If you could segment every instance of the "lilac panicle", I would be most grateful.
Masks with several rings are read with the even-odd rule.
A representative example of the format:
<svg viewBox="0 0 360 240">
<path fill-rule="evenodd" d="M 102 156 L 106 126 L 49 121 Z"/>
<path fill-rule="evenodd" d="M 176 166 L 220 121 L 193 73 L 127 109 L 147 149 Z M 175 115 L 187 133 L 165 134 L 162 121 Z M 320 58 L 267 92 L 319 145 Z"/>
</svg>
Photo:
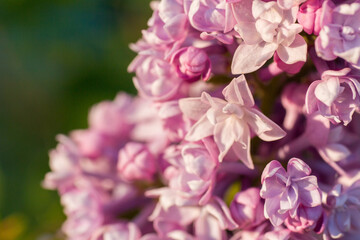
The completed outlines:
<svg viewBox="0 0 360 240">
<path fill-rule="evenodd" d="M 249 168 L 254 168 L 250 152 L 250 131 L 254 131 L 263 141 L 275 141 L 285 136 L 285 132 L 277 125 L 269 119 L 254 107 L 254 100 L 245 78 L 242 74 L 240 77 L 233 79 L 229 85 L 225 88 L 222 93 L 226 100 L 212 97 L 207 93 L 203 92 L 200 98 L 193 98 L 181 99 L 179 102 L 180 108 L 186 117 L 197 121 L 192 127 L 186 136 L 186 140 L 191 141 L 198 141 L 209 136 L 214 136 L 214 139 L 220 151 L 219 158 L 221 162 L 230 149 L 234 151 L 237 157 Z"/>
<path fill-rule="evenodd" d="M 141 39 L 129 47 L 138 54 L 127 69 L 135 74 L 133 82 L 138 92 L 136 97 L 121 93 L 112 101 L 104 101 L 91 108 L 88 118 L 89 128 L 71 131 L 68 137 L 59 134 L 57 147 L 50 152 L 50 172 L 46 174 L 43 184 L 45 188 L 58 190 L 66 218 L 61 230 L 68 239 L 81 240 L 228 240 L 304 240 L 357 239 L 360 233 L 360 192 L 359 187 L 360 127 L 358 114 L 360 110 L 360 44 L 360 0 L 160 0 L 150 3 L 153 13 Z M 289 159 L 286 171 L 274 156 L 282 160 Z M 275 123 L 282 123 L 286 132 Z"/>
</svg>

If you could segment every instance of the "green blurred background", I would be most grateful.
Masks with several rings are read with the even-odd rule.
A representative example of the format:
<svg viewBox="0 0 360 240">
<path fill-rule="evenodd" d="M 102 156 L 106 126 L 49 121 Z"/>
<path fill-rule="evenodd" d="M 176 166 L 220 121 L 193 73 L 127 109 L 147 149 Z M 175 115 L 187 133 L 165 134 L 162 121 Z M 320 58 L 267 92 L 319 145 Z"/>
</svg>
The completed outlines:
<svg viewBox="0 0 360 240">
<path fill-rule="evenodd" d="M 131 74 L 127 73 L 127 67 L 135 55 L 128 48 L 129 43 L 134 42 L 141 36 L 140 30 L 146 28 L 146 23 L 151 14 L 148 0 L 0 0 L 0 100 L 2 104 L 0 108 L 0 240 L 25 239 L 53 239 L 64 220 L 64 217 L 57 193 L 41 189 L 41 181 L 48 170 L 48 151 L 56 146 L 55 137 L 57 133 L 67 133 L 73 129 L 87 128 L 87 114 L 90 106 L 105 99 L 113 99 L 119 90 L 136 93 L 131 80 Z"/>
</svg>

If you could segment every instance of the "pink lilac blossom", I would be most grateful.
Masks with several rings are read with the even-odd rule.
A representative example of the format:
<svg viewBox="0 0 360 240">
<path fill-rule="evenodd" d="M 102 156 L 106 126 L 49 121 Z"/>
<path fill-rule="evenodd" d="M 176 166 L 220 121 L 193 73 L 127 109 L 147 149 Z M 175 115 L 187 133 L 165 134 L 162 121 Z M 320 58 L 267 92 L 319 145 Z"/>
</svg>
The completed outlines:
<svg viewBox="0 0 360 240">
<path fill-rule="evenodd" d="M 360 1 L 351 1 L 348 3 L 343 3 L 336 6 L 330 1 L 325 1 L 323 7 L 323 15 L 321 25 L 321 30 L 318 37 L 315 42 L 316 51 L 318 56 L 328 61 L 334 60 L 338 57 L 342 58 L 351 64 L 354 68 L 360 68 L 360 37 L 359 22 L 358 20 L 360 16 Z"/>
<path fill-rule="evenodd" d="M 264 170 L 261 177 L 262 187 L 260 192 L 260 196 L 265 199 L 264 212 L 265 217 L 270 220 L 274 226 L 278 226 L 287 220 L 291 225 L 291 221 L 297 220 L 303 218 L 301 208 L 308 208 L 309 211 L 317 211 L 317 207 L 321 205 L 321 192 L 318 186 L 316 176 L 310 176 L 311 170 L 309 166 L 300 159 L 293 158 L 289 160 L 286 172 L 279 162 L 275 160 L 269 163 Z M 303 224 L 303 229 L 309 228 L 308 224 Z M 316 220 L 310 226 L 314 225 L 317 219 Z"/>
<path fill-rule="evenodd" d="M 223 90 L 223 95 L 226 99 L 214 98 L 205 92 L 203 92 L 200 98 L 195 98 L 181 99 L 179 102 L 180 108 L 186 117 L 197 121 L 190 130 L 185 138 L 189 141 L 198 141 L 209 136 L 214 136 L 214 139 L 220 151 L 218 158 L 221 162 L 231 148 L 238 158 L 249 168 L 254 168 L 253 162 L 250 153 L 250 145 L 251 131 L 257 134 L 263 141 L 274 141 L 286 136 L 283 130 L 254 107 L 254 99 L 243 75 L 232 80 L 230 84 Z"/>
<path fill-rule="evenodd" d="M 321 29 L 321 27 L 322 5 L 324 1 L 325 0 L 309 0 L 300 6 L 300 8 L 297 17 L 298 22 L 303 26 L 304 31 L 308 34 L 312 34 L 312 33 L 318 36 Z"/>
<path fill-rule="evenodd" d="M 239 228 L 244 229 L 248 229 L 258 225 L 265 220 L 264 213 L 264 208 L 260 198 L 260 189 L 256 188 L 250 188 L 240 192 L 236 194 L 230 206 L 231 215 L 235 221 L 239 226 Z"/>
<path fill-rule="evenodd" d="M 360 192 L 359 182 L 358 181 L 354 183 L 348 188 L 346 190 L 342 185 L 338 184 L 331 190 L 327 196 L 326 201 L 326 205 L 328 206 L 329 210 L 328 222 L 325 234 L 331 237 L 329 238 L 337 239 L 345 236 L 349 233 L 354 233 L 358 235 L 360 232 Z"/>
<path fill-rule="evenodd" d="M 360 84 L 357 79 L 350 74 L 351 69 L 345 67 L 344 69 L 337 71 L 328 70 L 323 72 L 320 80 L 314 81 L 309 87 L 306 96 L 306 107 L 309 114 L 313 113 L 318 110 L 320 114 L 329 119 L 332 123 L 337 124 L 343 122 L 345 126 L 350 122 L 354 113 L 360 107 Z"/>
<path fill-rule="evenodd" d="M 241 74 L 253 72 L 257 70 L 267 62 L 273 55 L 276 52 L 281 60 L 287 64 L 293 64 L 301 61 L 306 62 L 307 45 L 305 41 L 299 34 L 302 30 L 302 25 L 295 23 L 298 7 L 293 7 L 287 10 L 280 8 L 274 1 L 265 2 L 258 0 L 244 1 L 232 4 L 235 19 L 237 23 L 234 28 L 239 34 L 243 40 L 234 54 L 232 65 L 232 74 Z"/>
<path fill-rule="evenodd" d="M 139 41 L 129 47 L 138 54 L 128 67 L 128 71 L 135 73 L 133 82 L 138 91 L 136 98 L 121 92 L 113 101 L 104 101 L 91 108 L 88 118 L 89 128 L 71 131 L 69 136 L 57 135 L 58 145 L 50 153 L 50 172 L 46 174 L 42 186 L 58 191 L 66 218 L 61 230 L 69 240 L 103 240 L 122 239 L 145 240 L 280 240 L 358 239 L 360 231 L 360 196 L 359 179 L 360 135 L 359 114 L 360 110 L 359 59 L 359 0 L 198 0 L 159 0 L 151 3 L 153 14 Z M 282 122 L 286 132 L 276 124 Z M 288 158 L 287 170 L 282 167 Z"/>
</svg>

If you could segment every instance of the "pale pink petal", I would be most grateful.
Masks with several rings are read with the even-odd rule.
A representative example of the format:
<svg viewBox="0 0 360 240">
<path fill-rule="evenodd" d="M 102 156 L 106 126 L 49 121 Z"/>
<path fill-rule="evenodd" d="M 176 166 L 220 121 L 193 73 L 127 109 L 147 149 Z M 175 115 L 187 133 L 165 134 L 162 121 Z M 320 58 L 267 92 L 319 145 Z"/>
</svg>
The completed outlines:
<svg viewBox="0 0 360 240">
<path fill-rule="evenodd" d="M 317 86 L 315 89 L 315 94 L 316 98 L 328 106 L 331 106 L 340 93 L 341 89 L 339 81 L 340 80 L 336 77 L 332 77 L 325 81 L 321 81 Z"/>
<path fill-rule="evenodd" d="M 260 195 L 261 197 L 266 199 L 278 196 L 279 195 L 285 191 L 286 187 L 285 183 L 281 181 L 277 180 L 279 179 L 275 177 L 271 177 L 266 179 L 263 181 L 262 186 L 260 193 Z"/>
<path fill-rule="evenodd" d="M 231 70 L 233 74 L 243 74 L 253 72 L 257 70 L 264 65 L 266 61 L 272 57 L 274 53 L 278 46 L 277 44 L 273 43 L 269 43 L 261 42 L 257 44 L 252 45 L 248 45 L 243 42 L 239 46 L 235 52 L 232 62 Z"/>
<path fill-rule="evenodd" d="M 201 101 L 201 98 L 184 98 L 179 100 L 179 106 L 184 115 L 189 118 L 193 120 L 199 120 L 206 112 L 210 107 L 210 106 L 208 103 Z"/>
<path fill-rule="evenodd" d="M 261 182 L 263 183 L 266 178 L 269 178 L 275 175 L 276 173 L 281 175 L 287 178 L 287 174 L 285 170 L 282 165 L 278 161 L 274 160 L 273 160 L 269 163 L 268 163 L 263 171 L 261 178 Z"/>
<path fill-rule="evenodd" d="M 240 104 L 245 106 L 250 107 L 254 106 L 254 100 L 251 92 L 247 83 L 244 75 L 242 75 L 237 78 L 234 78 L 226 88 L 225 87 L 222 93 L 227 101 L 229 102 L 240 103 Z"/>
<path fill-rule="evenodd" d="M 251 128 L 262 140 L 267 141 L 274 141 L 283 138 L 286 134 L 287 133 L 283 130 L 276 124 L 259 111 L 253 108 L 249 109 L 246 109 L 246 120 L 248 124 L 249 124 Z"/>
<path fill-rule="evenodd" d="M 290 44 L 290 46 L 279 45 L 278 49 L 276 51 L 280 59 L 287 64 L 293 64 L 297 62 L 306 62 L 307 52 L 307 45 L 305 41 L 301 36 L 297 34 L 294 41 Z"/>
<path fill-rule="evenodd" d="M 189 141 L 198 141 L 206 137 L 213 135 L 214 130 L 214 126 L 215 125 L 211 124 L 206 115 L 203 115 L 199 120 L 199 121 L 194 124 L 185 137 L 186 140 Z"/>
<path fill-rule="evenodd" d="M 282 214 L 278 212 L 278 209 L 280 209 L 280 203 L 278 198 L 268 198 L 270 199 L 266 199 L 264 207 L 264 213 L 265 217 L 269 219 L 271 223 L 275 226 L 280 226 L 284 221 L 288 215 L 289 214 Z"/>
<path fill-rule="evenodd" d="M 351 152 L 347 147 L 342 144 L 336 143 L 331 143 L 322 148 L 319 148 L 318 150 L 320 155 L 324 158 L 325 158 L 329 159 L 333 161 L 338 161 L 346 159 L 351 153 Z"/>
<path fill-rule="evenodd" d="M 306 93 L 305 102 L 306 113 L 311 114 L 317 111 L 318 110 L 317 101 L 318 101 L 315 95 L 315 90 L 317 87 L 320 82 L 321 84 L 321 81 L 319 80 L 312 82 L 309 87 Z"/>
<path fill-rule="evenodd" d="M 301 160 L 296 158 L 293 158 L 289 160 L 287 167 L 287 171 L 290 177 L 295 178 L 301 178 L 307 176 L 311 174 L 311 169 L 305 162 Z"/>
<path fill-rule="evenodd" d="M 225 238 L 225 232 L 219 226 L 217 219 L 205 213 L 204 213 L 195 221 L 194 226 L 195 231 L 196 239 L 201 240 L 215 239 L 224 240 Z"/>
<path fill-rule="evenodd" d="M 233 132 L 234 123 L 237 121 L 232 118 L 227 118 L 226 120 L 216 124 L 215 126 L 214 133 L 214 139 L 220 151 L 219 157 L 218 158 L 220 162 L 221 162 L 233 144 L 235 140 L 235 136 Z"/>
<path fill-rule="evenodd" d="M 249 168 L 254 170 L 254 166 L 250 151 L 250 132 L 247 126 L 244 126 L 243 132 L 244 130 L 244 132 L 242 136 L 242 139 L 243 140 L 234 142 L 232 149 L 237 157 Z"/>
<path fill-rule="evenodd" d="M 321 204 L 321 193 L 318 187 L 317 180 L 316 176 L 311 175 L 313 176 L 308 176 L 301 179 L 303 180 L 296 181 L 296 185 L 298 186 L 299 190 L 299 197 L 302 204 L 308 207 L 313 207 L 317 206 Z"/>
</svg>

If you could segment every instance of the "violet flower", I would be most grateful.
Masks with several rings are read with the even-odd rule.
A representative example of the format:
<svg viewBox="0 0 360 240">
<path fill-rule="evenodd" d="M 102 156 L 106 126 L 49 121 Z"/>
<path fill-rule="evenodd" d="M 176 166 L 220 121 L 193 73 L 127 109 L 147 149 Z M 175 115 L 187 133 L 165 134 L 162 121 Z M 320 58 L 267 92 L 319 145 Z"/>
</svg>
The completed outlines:
<svg viewBox="0 0 360 240">
<path fill-rule="evenodd" d="M 264 213 L 264 206 L 260 198 L 260 189 L 256 188 L 250 188 L 240 192 L 236 194 L 230 206 L 231 215 L 235 221 L 239 226 L 240 229 L 248 229 L 258 225 L 265 220 Z"/>
<path fill-rule="evenodd" d="M 355 1 L 351 3 L 342 3 L 335 7 L 333 6 L 332 1 L 326 0 L 323 5 L 322 29 L 321 30 L 318 37 L 315 42 L 315 47 L 317 55 L 325 60 L 329 61 L 334 60 L 338 57 L 342 58 L 351 64 L 356 68 L 360 68 L 360 31 L 359 27 L 360 7 L 360 1 Z"/>
<path fill-rule="evenodd" d="M 339 184 L 335 186 L 328 195 L 326 199 L 326 204 L 330 209 L 330 211 L 326 228 L 326 234 L 330 235 L 331 238 L 337 239 L 342 237 L 348 233 L 360 233 L 360 182 L 358 181 L 353 184 L 347 189 L 343 189 L 342 185 Z"/>
<path fill-rule="evenodd" d="M 306 96 L 306 109 L 309 114 L 313 113 L 318 110 L 325 117 L 329 119 L 332 123 L 336 124 L 343 122 L 345 126 L 351 121 L 353 113 L 360 107 L 360 84 L 357 79 L 356 79 L 349 74 L 352 69 L 346 68 L 339 71 L 330 70 L 322 72 L 321 80 L 314 81 L 309 87 Z"/>
<path fill-rule="evenodd" d="M 306 217 L 305 215 L 300 216 L 299 208 L 303 207 L 310 208 L 309 211 L 316 211 L 316 207 L 321 206 L 321 192 L 318 186 L 316 176 L 310 176 L 311 170 L 309 166 L 301 160 L 293 157 L 288 163 L 287 171 L 283 168 L 279 162 L 275 160 L 271 161 L 265 168 L 261 177 L 262 187 L 260 192 L 260 196 L 265 199 L 264 216 L 269 219 L 274 226 L 279 226 L 287 219 L 291 220 Z M 303 227 L 308 227 L 306 223 Z"/>
</svg>

